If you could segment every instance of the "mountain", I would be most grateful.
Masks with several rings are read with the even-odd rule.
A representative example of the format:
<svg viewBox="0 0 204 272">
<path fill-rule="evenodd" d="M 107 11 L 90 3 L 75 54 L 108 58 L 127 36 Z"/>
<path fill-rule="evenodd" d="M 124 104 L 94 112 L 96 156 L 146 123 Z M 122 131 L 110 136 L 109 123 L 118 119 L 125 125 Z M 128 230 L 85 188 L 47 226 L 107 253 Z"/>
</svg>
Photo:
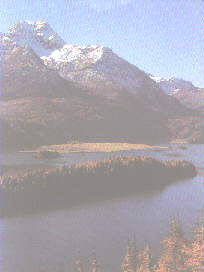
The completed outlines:
<svg viewBox="0 0 204 272">
<path fill-rule="evenodd" d="M 150 76 L 162 89 L 164 91 L 167 93 L 171 93 L 177 91 L 177 90 L 186 89 L 195 89 L 196 87 L 189 81 L 188 81 L 181 79 L 172 77 L 172 78 L 167 79 L 157 76 L 150 75 Z"/>
<path fill-rule="evenodd" d="M 149 85 L 157 89 L 152 80 L 141 70 L 118 56 L 109 48 L 97 45 L 93 46 L 86 46 L 82 47 L 74 45 L 65 45 L 62 49 L 56 50 L 48 57 L 43 58 L 46 65 L 59 71 L 60 75 L 65 78 L 76 82 L 83 87 L 87 87 L 101 93 L 107 90 L 108 95 L 117 93 L 121 91 L 128 91 L 132 93 L 145 92 L 149 87 Z"/>
<path fill-rule="evenodd" d="M 60 77 L 57 72 L 46 67 L 41 59 L 37 56 L 33 50 L 26 47 L 20 47 L 14 44 L 6 49 L 2 55 L 2 60 L 0 64 L 2 75 L 1 82 L 3 87 L 2 94 L 2 98 L 8 97 L 13 98 L 19 97 L 34 96 L 52 96 L 70 94 L 70 92 L 76 92 L 79 90 L 72 83 L 67 81 Z"/>
<path fill-rule="evenodd" d="M 28 97 L 5 100 L 1 101 L 0 114 L 1 123 L 3 127 L 1 131 L 4 135 L 3 147 L 8 150 L 30 148 L 45 144 L 64 143 L 68 141 L 78 140 L 87 141 L 118 141 L 125 142 L 129 141 L 138 142 L 153 142 L 162 140 L 168 138 L 168 130 L 165 125 L 166 119 L 158 113 L 156 113 L 137 100 L 134 96 L 130 95 L 119 96 L 113 100 L 108 100 L 104 98 L 95 96 L 68 95 L 63 97 Z"/>
<path fill-rule="evenodd" d="M 25 46 L 33 49 L 38 56 L 46 56 L 50 55 L 53 50 L 61 48 L 65 43 L 61 37 L 52 29 L 48 23 L 43 21 L 35 22 L 24 21 L 18 23 L 12 28 L 9 31 L 6 36 L 14 42 L 20 46 Z"/>
<path fill-rule="evenodd" d="M 155 111 L 165 111 L 172 114 L 185 111 L 184 107 L 181 107 L 177 100 L 164 94 L 159 85 L 154 82 L 148 74 L 118 56 L 109 48 L 99 45 L 81 46 L 66 44 L 50 26 L 47 22 L 20 22 L 10 30 L 6 37 L 18 46 L 25 46 L 31 50 L 42 60 L 47 68 L 51 71 L 57 71 L 60 77 L 72 82 L 76 86 L 85 89 L 89 93 L 96 95 L 101 95 L 109 98 L 113 98 L 118 95 L 125 92 L 131 93 L 136 95 L 146 103 L 148 107 Z"/>
<path fill-rule="evenodd" d="M 71 82 L 60 77 L 57 72 L 48 68 L 32 49 L 21 47 L 14 45 L 14 47 L 7 50 L 4 54 L 2 65 L 2 77 L 1 82 L 3 86 L 1 100 L 0 115 L 3 137 L 2 147 L 9 150 L 35 147 L 42 144 L 59 143 L 77 139 L 91 141 L 91 140 L 100 141 L 150 141 L 150 130 L 153 139 L 166 138 L 168 134 L 165 124 L 165 119 L 161 118 L 160 114 L 146 105 L 145 101 L 130 93 L 122 92 L 113 98 L 91 93 L 87 90 L 77 87 Z"/>
<path fill-rule="evenodd" d="M 191 116 L 197 124 L 200 117 L 197 111 L 186 108 L 174 97 L 165 93 L 158 84 L 146 73 L 115 54 L 111 49 L 101 46 L 79 46 L 66 44 L 54 30 L 45 22 L 20 22 L 7 33 L 0 36 L 0 45 L 1 59 L 0 63 L 1 77 L 0 125 L 2 126 L 2 147 L 10 150 L 34 147 L 43 144 L 62 143 L 77 139 L 88 141 L 116 141 L 153 142 L 169 141 L 177 136 L 181 126 L 187 127 Z M 199 132 L 192 135 L 192 126 L 189 126 L 188 133 L 181 137 L 196 138 L 192 141 L 199 141 L 200 134 L 199 124 L 195 130 Z"/>
<path fill-rule="evenodd" d="M 176 98 L 184 105 L 190 108 L 201 110 L 203 109 L 203 102 L 204 90 L 195 86 L 189 81 L 183 80 L 184 79 L 173 78 L 167 79 L 156 76 L 150 75 L 150 76 L 160 87 L 164 92 Z"/>
<path fill-rule="evenodd" d="M 18 23 L 6 33 L 4 38 L 21 47 L 26 47 L 33 50 L 35 54 L 43 60 L 46 65 L 52 69 L 59 71 L 59 75 L 83 87 L 91 89 L 95 89 L 95 91 L 104 92 L 101 94 L 113 95 L 124 90 L 135 93 L 145 91 L 152 85 L 155 89 L 159 89 L 157 87 L 148 75 L 135 66 L 129 63 L 115 54 L 111 49 L 100 45 L 81 46 L 66 44 L 63 40 L 51 27 L 47 22 L 34 22 L 24 21 Z"/>
<path fill-rule="evenodd" d="M 182 104 L 190 108 L 198 110 L 203 111 L 204 107 L 203 99 L 204 97 L 204 89 L 202 88 L 196 88 L 194 89 L 181 89 L 173 93 L 172 96 L 173 96 L 179 100 Z"/>
</svg>

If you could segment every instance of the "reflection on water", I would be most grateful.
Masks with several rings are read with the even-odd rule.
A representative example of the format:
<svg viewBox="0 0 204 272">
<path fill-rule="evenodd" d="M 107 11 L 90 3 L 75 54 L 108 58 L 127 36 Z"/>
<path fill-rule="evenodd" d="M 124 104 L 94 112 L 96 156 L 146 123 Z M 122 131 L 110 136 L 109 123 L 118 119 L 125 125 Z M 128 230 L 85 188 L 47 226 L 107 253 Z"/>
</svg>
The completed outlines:
<svg viewBox="0 0 204 272">
<path fill-rule="evenodd" d="M 1 263 L 3 267 L 2 271 L 14 272 L 22 272 L 57 271 L 61 272 L 68 271 L 72 271 L 73 266 L 78 250 L 80 250 L 82 258 L 88 263 L 91 259 L 93 251 L 95 251 L 102 265 L 102 270 L 107 271 L 120 271 L 120 266 L 128 236 L 135 233 L 139 249 L 148 241 L 156 253 L 159 249 L 159 242 L 163 237 L 168 227 L 168 223 L 171 216 L 179 216 L 184 224 L 185 231 L 189 233 L 192 228 L 192 224 L 201 213 L 201 209 L 203 205 L 203 195 L 202 174 L 194 179 L 171 185 L 162 192 L 152 195 L 138 197 L 131 197 L 98 203 L 93 205 L 88 205 L 71 209 L 52 212 L 42 215 L 31 216 L 2 220 L 0 229 L 1 241 Z M 55 164 L 73 163 L 96 159 L 101 159 L 110 155 L 101 153 L 99 154 L 85 154 L 85 156 L 80 156 L 80 154 L 71 154 L 50 163 Z M 193 161 L 197 167 L 203 167 L 203 153 L 202 146 L 188 146 L 188 150 L 179 150 L 178 153 L 185 154 L 185 159 Z M 148 154 L 161 159 L 163 158 L 168 159 L 164 152 L 158 152 L 148 151 Z M 147 151 L 133 151 L 131 152 L 121 152 L 126 155 L 146 155 Z"/>
</svg>

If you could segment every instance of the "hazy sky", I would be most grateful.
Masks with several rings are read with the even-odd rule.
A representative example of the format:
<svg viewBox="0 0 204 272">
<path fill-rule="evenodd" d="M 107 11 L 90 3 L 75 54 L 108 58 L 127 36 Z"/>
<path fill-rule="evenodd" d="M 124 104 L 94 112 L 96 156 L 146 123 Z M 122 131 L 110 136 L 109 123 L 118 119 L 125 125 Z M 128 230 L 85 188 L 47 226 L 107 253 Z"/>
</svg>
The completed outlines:
<svg viewBox="0 0 204 272">
<path fill-rule="evenodd" d="M 165 77 L 169 77 L 173 76 L 186 79 L 191 81 L 198 86 L 204 86 L 203 67 L 203 34 L 202 30 L 203 16 L 203 5 L 201 0 L 54 0 L 0 0 L 0 32 L 6 32 L 13 25 L 20 20 L 28 20 L 32 21 L 43 20 L 48 21 L 51 25 L 67 42 L 81 45 L 92 44 L 101 44 L 110 47 L 119 55 L 147 72 Z"/>
</svg>

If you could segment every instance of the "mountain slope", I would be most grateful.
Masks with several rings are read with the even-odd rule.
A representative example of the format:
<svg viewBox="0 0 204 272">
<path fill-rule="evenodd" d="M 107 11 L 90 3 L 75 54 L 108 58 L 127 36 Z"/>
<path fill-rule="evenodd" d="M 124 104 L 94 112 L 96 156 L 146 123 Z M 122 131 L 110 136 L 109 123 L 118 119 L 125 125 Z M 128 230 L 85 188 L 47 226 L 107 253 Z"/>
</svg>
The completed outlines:
<svg viewBox="0 0 204 272">
<path fill-rule="evenodd" d="M 142 71 L 137 67 L 129 63 L 118 56 L 109 48 L 98 45 L 92 46 L 79 46 L 66 44 L 50 26 L 44 22 L 37 22 L 33 23 L 29 22 L 20 22 L 10 30 L 8 34 L 5 35 L 5 39 L 9 40 L 13 43 L 19 46 L 24 46 L 32 50 L 39 57 L 43 60 L 45 65 L 50 69 L 58 71 L 59 75 L 65 79 L 72 82 L 82 88 L 88 89 L 90 92 L 108 97 L 115 97 L 118 93 L 129 92 L 144 97 L 149 106 L 156 110 L 161 110 L 163 103 L 161 103 L 161 99 L 164 104 L 163 110 L 167 107 L 174 112 L 176 106 L 178 111 L 180 106 L 175 101 L 163 93 L 158 84 L 157 84 L 151 79 L 149 75 Z"/>
<path fill-rule="evenodd" d="M 100 95 L 94 94 L 90 95 L 88 90 L 77 88 L 70 82 L 60 77 L 57 72 L 46 67 L 41 59 L 36 55 L 32 49 L 18 46 L 14 44 L 4 52 L 1 64 L 3 89 L 2 91 L 0 113 L 0 121 L 3 141 L 2 146 L 6 151 L 10 150 L 35 147 L 42 144 L 64 143 L 64 142 L 77 139 L 91 141 L 91 140 L 100 141 L 151 141 L 151 138 L 156 139 L 162 139 L 168 137 L 165 121 L 157 112 L 150 109 L 142 99 L 130 93 L 124 92 L 119 93 L 112 99 Z"/>
<path fill-rule="evenodd" d="M 160 87 L 164 92 L 174 97 L 178 100 L 184 105 L 190 108 L 201 110 L 203 109 L 203 104 L 204 90 L 200 88 L 196 87 L 190 82 L 182 79 L 174 78 L 167 79 L 156 76 L 154 76 L 150 75 L 150 76 Z"/>
<path fill-rule="evenodd" d="M 202 111 L 204 109 L 204 105 L 203 101 L 204 97 L 204 89 L 198 88 L 194 88 L 196 89 L 181 89 L 175 92 L 173 92 L 172 96 L 179 100 L 182 104 L 190 108 Z"/>
<path fill-rule="evenodd" d="M 63 82 L 62 77 L 80 88 L 86 89 L 87 93 L 91 93 L 95 95 L 101 95 L 109 98 L 125 92 L 134 94 L 154 111 L 165 111 L 170 114 L 177 112 L 185 112 L 185 108 L 180 105 L 176 99 L 170 97 L 163 92 L 155 81 L 148 75 L 137 67 L 129 63 L 115 54 L 109 48 L 101 46 L 87 46 L 83 47 L 72 45 L 67 45 L 47 23 L 43 22 L 20 22 L 10 30 L 8 34 L 5 34 L 0 44 L 5 43 L 5 40 L 12 45 L 12 49 L 6 54 L 4 68 L 5 88 L 10 94 L 12 87 L 12 82 L 9 88 L 10 81 L 15 82 L 15 74 L 17 78 L 17 84 L 13 84 L 15 90 L 19 85 L 18 75 L 22 76 L 21 81 L 25 86 L 20 89 L 21 94 L 25 88 L 26 93 L 30 95 L 30 84 L 32 89 L 35 84 L 36 93 L 47 93 L 49 89 L 58 91 L 59 82 Z M 51 53 L 50 57 L 41 56 L 42 47 Z M 52 88 L 45 86 L 47 81 Z M 12 67 L 12 62 L 15 63 Z M 45 65 L 41 61 L 43 60 Z"/>
<path fill-rule="evenodd" d="M 173 77 L 168 79 L 159 77 L 157 76 L 150 75 L 150 76 L 162 89 L 164 91 L 169 94 L 176 91 L 176 90 L 187 89 L 194 89 L 196 88 L 190 81 L 182 80 L 184 79 L 175 78 Z"/>
<path fill-rule="evenodd" d="M 3 86 L 2 95 L 4 97 L 11 97 L 40 96 L 60 96 L 68 94 L 71 92 L 76 92 L 79 90 L 73 84 L 61 78 L 58 73 L 46 67 L 41 59 L 35 54 L 33 50 L 25 47 L 20 47 L 14 44 L 12 47 L 8 48 L 4 52 L 0 66 L 1 67 L 2 77 L 1 81 Z"/>
<path fill-rule="evenodd" d="M 150 80 L 146 74 L 136 67 L 119 57 L 108 48 L 101 46 L 91 46 L 83 47 L 71 45 L 65 45 L 62 49 L 56 50 L 47 58 L 43 58 L 46 65 L 59 71 L 64 78 L 73 80 L 82 86 L 87 87 L 104 94 L 104 91 L 107 90 L 109 95 L 112 93 L 116 93 L 120 91 L 128 91 L 133 93 L 137 93 L 140 91 L 145 91 L 147 87 L 146 81 Z"/>
<path fill-rule="evenodd" d="M 62 40 L 56 32 L 52 29 L 48 23 L 44 22 L 33 22 L 24 21 L 17 24 L 6 34 L 4 39 L 10 40 L 15 44 L 21 47 L 27 47 L 31 49 L 40 57 L 44 60 L 45 64 L 54 69 L 58 70 L 61 76 L 78 84 L 83 87 L 91 88 L 96 90 L 100 90 L 103 94 L 108 92 L 113 94 L 124 90 L 135 93 L 147 90 L 149 84 L 155 85 L 148 75 L 135 66 L 126 61 L 118 56 L 109 48 L 98 45 L 92 46 L 79 46 L 67 44 Z M 156 90 L 158 88 L 154 86 Z"/>
<path fill-rule="evenodd" d="M 169 138 L 168 130 L 165 124 L 167 120 L 160 115 L 150 110 L 131 97 L 118 97 L 117 100 L 107 100 L 100 97 L 85 98 L 77 97 L 58 98 L 38 97 L 19 98 L 5 101 L 1 101 L 0 114 L 1 123 L 5 128 L 1 130 L 4 134 L 3 148 L 8 149 L 16 149 L 29 148 L 44 144 L 64 143 L 71 140 L 92 141 L 109 141 L 114 142 L 116 141 L 125 142 L 129 141 L 143 143 L 154 143 Z M 126 101 L 124 104 L 124 98 Z"/>
<path fill-rule="evenodd" d="M 91 46 L 83 47 L 71 45 L 65 45 L 64 41 L 55 33 L 47 23 L 36 23 L 25 22 L 17 24 L 9 33 L 0 35 L 0 65 L 1 75 L 0 82 L 2 87 L 1 94 L 0 118 L 2 146 L 6 150 L 10 150 L 35 147 L 44 144 L 64 143 L 71 140 L 96 141 L 127 141 L 153 143 L 168 141 L 175 137 L 180 136 L 178 127 L 188 127 L 188 120 L 193 117 L 196 121 L 198 113 L 185 107 L 174 97 L 163 92 L 159 85 L 147 74 L 118 56 L 108 48 L 100 46 Z M 201 130 L 197 126 L 198 133 L 193 138 L 199 139 Z M 189 126 L 188 139 L 192 133 L 192 126 Z"/>
</svg>

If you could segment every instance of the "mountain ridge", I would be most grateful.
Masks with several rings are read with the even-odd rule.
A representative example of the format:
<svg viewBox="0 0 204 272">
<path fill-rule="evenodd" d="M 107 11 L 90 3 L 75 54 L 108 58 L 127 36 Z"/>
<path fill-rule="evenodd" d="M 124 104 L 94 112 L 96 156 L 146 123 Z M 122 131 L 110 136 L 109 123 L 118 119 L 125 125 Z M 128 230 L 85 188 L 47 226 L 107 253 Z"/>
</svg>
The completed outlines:
<svg viewBox="0 0 204 272">
<path fill-rule="evenodd" d="M 188 107 L 193 109 L 202 110 L 203 108 L 203 103 L 204 89 L 202 88 L 196 87 L 192 82 L 185 80 L 173 77 L 171 78 L 163 78 L 156 76 L 150 75 L 150 76 L 160 87 L 163 91 L 179 100 L 182 104 Z"/>
<path fill-rule="evenodd" d="M 31 21 L 20 21 L 6 33 L 2 34 L 3 40 L 8 39 L 19 46 L 27 47 L 33 50 L 44 62 L 48 66 L 52 69 L 57 70 L 60 75 L 66 79 L 73 81 L 82 87 L 98 89 L 105 88 L 109 89 L 109 93 L 112 89 L 125 90 L 132 92 L 137 92 L 139 88 L 141 89 L 145 89 L 141 75 L 142 71 L 144 73 L 142 77 L 147 77 L 154 82 L 156 82 L 158 87 L 168 94 L 172 94 L 177 91 L 185 89 L 190 89 L 192 90 L 197 88 L 191 82 L 181 79 L 173 77 L 168 79 L 163 78 L 146 73 L 137 67 L 117 55 L 108 47 L 100 45 L 91 45 L 83 46 L 68 44 L 57 34 L 47 22 L 43 21 L 29 22 Z"/>
<path fill-rule="evenodd" d="M 9 35 L 2 35 L 0 39 L 0 45 L 2 52 L 0 64 L 2 93 L 1 95 L 0 122 L 3 128 L 3 149 L 19 149 L 30 148 L 46 144 L 64 143 L 68 141 L 78 139 L 84 141 L 127 141 L 148 143 L 168 141 L 178 136 L 191 138 L 194 142 L 199 141 L 201 133 L 198 125 L 194 134 L 194 126 L 188 124 L 188 119 L 199 123 L 200 117 L 197 111 L 189 109 L 180 103 L 177 98 L 165 93 L 155 81 L 151 79 L 149 75 L 137 67 L 116 55 L 111 49 L 99 45 L 82 47 L 75 45 L 66 45 L 60 37 L 56 36 L 60 43 L 55 43 L 53 37 L 51 44 L 46 42 L 54 31 L 44 22 L 38 30 L 42 32 L 43 39 L 40 39 L 40 50 L 36 50 L 36 42 L 32 48 L 36 35 L 35 29 L 39 23 L 29 23 L 29 30 L 23 31 L 17 23 L 17 28 L 14 27 Z M 38 52 L 43 53 L 42 44 L 51 56 L 40 56 Z M 27 37 L 22 43 L 23 36 L 28 33 L 35 36 L 30 41 Z M 181 134 L 179 128 L 185 127 L 185 134 Z M 57 63 L 59 60 L 59 68 L 53 60 L 53 53 Z M 69 64 L 75 69 L 72 73 Z M 21 34 L 16 39 L 16 33 Z M 48 34 L 43 32 L 48 29 Z"/>
</svg>

